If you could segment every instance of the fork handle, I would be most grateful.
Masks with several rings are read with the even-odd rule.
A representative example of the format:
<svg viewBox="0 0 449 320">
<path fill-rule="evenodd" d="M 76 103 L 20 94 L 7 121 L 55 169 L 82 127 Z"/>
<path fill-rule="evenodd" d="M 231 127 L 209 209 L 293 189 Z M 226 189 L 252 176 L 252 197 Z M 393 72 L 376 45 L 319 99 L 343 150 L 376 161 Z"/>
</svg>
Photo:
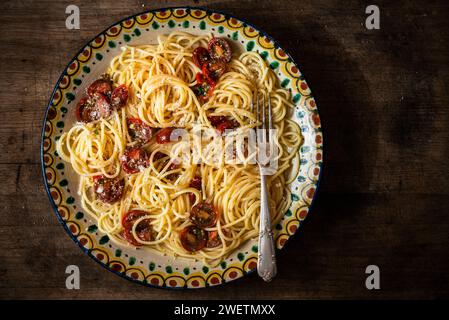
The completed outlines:
<svg viewBox="0 0 449 320">
<path fill-rule="evenodd" d="M 268 282 L 272 280 L 276 276 L 277 272 L 274 241 L 271 225 L 271 219 L 268 198 L 268 193 L 265 174 L 261 174 L 260 178 L 261 180 L 261 199 L 260 222 L 260 228 L 258 246 L 258 260 L 257 267 L 259 276 L 264 280 Z"/>
</svg>

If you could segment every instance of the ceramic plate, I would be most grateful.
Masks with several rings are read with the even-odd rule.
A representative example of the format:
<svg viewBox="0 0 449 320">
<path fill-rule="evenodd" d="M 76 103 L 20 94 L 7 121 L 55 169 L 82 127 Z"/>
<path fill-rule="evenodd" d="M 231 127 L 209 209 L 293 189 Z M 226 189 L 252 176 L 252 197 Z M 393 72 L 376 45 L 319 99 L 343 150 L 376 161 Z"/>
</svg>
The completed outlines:
<svg viewBox="0 0 449 320">
<path fill-rule="evenodd" d="M 237 279 L 255 270 L 257 258 L 257 239 L 247 242 L 216 267 L 208 267 L 199 262 L 172 257 L 128 247 L 121 247 L 112 243 L 108 236 L 99 232 L 95 222 L 82 210 L 77 192 L 78 179 L 70 165 L 62 161 L 55 150 L 55 144 L 62 133 L 70 128 L 75 121 L 74 110 L 78 100 L 88 85 L 107 69 L 111 59 L 119 53 L 121 45 L 155 43 L 158 35 L 167 34 L 175 30 L 180 30 L 195 34 L 210 32 L 239 43 L 243 50 L 258 52 L 277 75 L 281 86 L 291 91 L 292 100 L 296 106 L 292 117 L 300 126 L 305 141 L 300 149 L 300 170 L 291 186 L 292 194 L 292 204 L 280 223 L 275 228 L 275 239 L 277 248 L 282 249 L 287 241 L 296 231 L 307 215 L 315 195 L 320 175 L 322 162 L 322 134 L 317 107 L 311 92 L 298 67 L 289 55 L 270 37 L 252 25 L 229 15 L 200 8 L 183 7 L 153 10 L 129 17 L 115 24 L 102 32 L 77 53 L 60 77 L 55 87 L 46 110 L 42 136 L 41 154 L 44 182 L 50 201 L 58 219 L 71 237 L 83 251 L 107 269 L 131 281 L 157 287 L 180 288 L 198 288 L 217 285 Z"/>
</svg>

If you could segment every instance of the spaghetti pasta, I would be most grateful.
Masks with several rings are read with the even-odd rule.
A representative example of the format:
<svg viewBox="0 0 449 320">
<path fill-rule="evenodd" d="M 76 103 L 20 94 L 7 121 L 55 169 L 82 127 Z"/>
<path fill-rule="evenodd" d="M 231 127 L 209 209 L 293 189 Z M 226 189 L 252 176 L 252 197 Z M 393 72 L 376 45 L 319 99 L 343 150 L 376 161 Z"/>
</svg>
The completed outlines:
<svg viewBox="0 0 449 320">
<path fill-rule="evenodd" d="M 251 105 L 257 95 L 271 99 L 274 126 L 277 131 L 277 171 L 268 178 L 273 225 L 277 224 L 290 205 L 290 192 L 288 187 L 292 166 L 302 141 L 300 129 L 296 123 L 288 119 L 293 105 L 288 91 L 280 88 L 276 76 L 256 52 L 245 52 L 232 58 L 206 102 L 199 98 L 193 89 L 198 83 L 197 73 L 201 71 L 192 59 L 192 53 L 196 47 L 207 47 L 212 35 L 197 36 L 181 32 L 174 32 L 168 35 L 159 37 L 156 45 L 124 46 L 120 54 L 112 59 L 107 73 L 114 84 L 125 85 L 129 91 L 129 96 L 125 107 L 113 110 L 109 117 L 86 123 L 77 123 L 60 137 L 57 144 L 57 151 L 63 160 L 69 162 L 80 177 L 79 192 L 83 209 L 96 221 L 100 231 L 107 234 L 112 241 L 125 246 L 131 245 L 129 239 L 130 235 L 135 241 L 134 245 L 172 255 L 202 260 L 211 265 L 219 262 L 246 241 L 258 235 L 260 200 L 259 166 L 251 160 L 253 153 L 238 152 L 241 163 L 211 160 L 207 155 L 204 138 L 198 138 L 194 133 L 198 125 L 201 130 L 214 128 L 213 118 L 224 117 L 233 119 L 236 129 L 228 135 L 245 133 L 259 126 Z M 180 161 L 178 156 L 186 145 L 181 141 L 166 143 L 157 143 L 154 137 L 140 145 L 148 156 L 147 164 L 131 175 L 124 172 L 121 163 L 127 149 L 139 146 L 139 142 L 134 139 L 128 123 L 129 118 L 137 118 L 146 126 L 154 130 L 166 128 L 183 128 L 187 134 L 190 142 L 199 142 L 199 152 L 195 155 L 202 161 Z M 199 250 L 187 251 L 180 235 L 192 222 L 190 217 L 193 206 L 204 201 L 211 203 L 218 213 L 214 225 L 202 228 L 215 243 Z M 103 201 L 96 196 L 98 176 L 124 181 L 123 194 L 118 201 Z M 151 235 L 142 236 L 142 225 L 151 225 Z M 132 226 L 126 229 L 130 212 L 134 213 Z M 200 187 L 191 185 L 194 179 L 200 179 Z M 224 138 L 218 137 L 224 146 Z"/>
</svg>

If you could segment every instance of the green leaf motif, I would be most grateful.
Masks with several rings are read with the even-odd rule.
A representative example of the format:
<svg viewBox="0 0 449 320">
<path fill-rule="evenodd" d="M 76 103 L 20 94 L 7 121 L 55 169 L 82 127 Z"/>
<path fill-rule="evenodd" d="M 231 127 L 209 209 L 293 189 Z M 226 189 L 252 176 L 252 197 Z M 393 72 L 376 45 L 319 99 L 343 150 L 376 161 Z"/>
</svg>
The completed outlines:
<svg viewBox="0 0 449 320">
<path fill-rule="evenodd" d="M 284 88 L 288 86 L 287 85 L 291 82 L 290 81 L 289 79 L 285 79 L 281 82 L 281 86 Z"/>
<path fill-rule="evenodd" d="M 274 70 L 275 69 L 279 67 L 279 63 L 277 61 L 273 61 L 270 65 L 270 68 Z"/>
<path fill-rule="evenodd" d="M 66 93 L 66 95 L 65 95 L 67 99 L 67 100 L 72 101 L 76 98 L 75 97 L 72 93 Z"/>
<path fill-rule="evenodd" d="M 254 41 L 249 41 L 246 46 L 246 50 L 248 51 L 252 51 L 254 49 L 255 43 Z"/>
<path fill-rule="evenodd" d="M 107 243 L 108 241 L 109 243 L 109 237 L 106 235 L 104 235 L 104 236 L 100 238 L 99 243 L 101 245 L 103 245 Z"/>
</svg>

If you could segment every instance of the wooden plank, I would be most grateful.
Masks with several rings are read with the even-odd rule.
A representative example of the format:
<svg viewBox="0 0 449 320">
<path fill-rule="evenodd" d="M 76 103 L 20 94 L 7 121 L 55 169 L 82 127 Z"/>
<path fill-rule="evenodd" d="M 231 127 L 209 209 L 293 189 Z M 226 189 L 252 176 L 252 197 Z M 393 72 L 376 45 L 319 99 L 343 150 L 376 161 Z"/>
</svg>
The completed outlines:
<svg viewBox="0 0 449 320">
<path fill-rule="evenodd" d="M 270 34 L 297 60 L 318 102 L 325 137 L 325 168 L 316 204 L 299 232 L 279 255 L 279 276 L 270 284 L 263 283 L 255 274 L 222 287 L 196 291 L 172 291 L 151 289 L 128 282 L 103 269 L 76 246 L 56 220 L 44 190 L 40 169 L 40 135 L 45 106 L 61 71 L 74 54 L 89 40 L 109 25 L 129 15 L 148 9 L 178 4 L 174 1 L 144 3 L 129 0 L 101 3 L 73 1 L 81 10 L 81 30 L 66 30 L 65 25 L 65 3 L 53 0 L 0 2 L 0 36 L 2 40 L 2 58 L 0 62 L 0 102 L 2 113 L 0 124 L 0 209 L 0 298 L 173 299 L 276 298 L 280 299 L 317 298 L 449 298 L 448 221 L 446 216 L 449 211 L 449 171 L 446 164 L 449 154 L 449 118 L 448 73 L 449 40 L 447 15 L 449 4 L 443 1 L 432 1 L 424 6 L 420 3 L 400 2 L 381 5 L 381 30 L 366 30 L 364 26 L 364 5 L 355 2 L 342 6 L 337 0 L 307 3 L 295 1 L 189 1 L 189 5 L 202 5 L 231 13 L 256 25 Z M 381 267 L 381 290 L 374 292 L 364 289 L 365 269 L 370 263 Z M 70 264 L 79 265 L 81 272 L 81 291 L 65 290 L 65 267 Z"/>
</svg>

